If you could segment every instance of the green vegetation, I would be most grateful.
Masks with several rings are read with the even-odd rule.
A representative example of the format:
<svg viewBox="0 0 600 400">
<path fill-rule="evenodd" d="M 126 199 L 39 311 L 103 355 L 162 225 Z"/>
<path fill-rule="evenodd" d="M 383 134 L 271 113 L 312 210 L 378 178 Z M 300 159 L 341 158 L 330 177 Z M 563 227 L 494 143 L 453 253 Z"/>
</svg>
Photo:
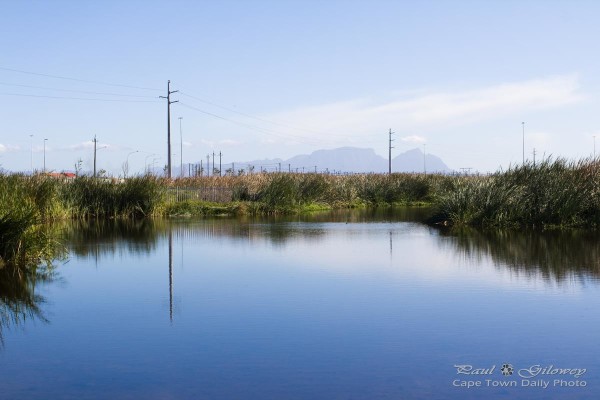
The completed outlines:
<svg viewBox="0 0 600 400">
<path fill-rule="evenodd" d="M 587 160 L 575 162 L 558 159 L 543 161 L 534 165 L 530 163 L 488 176 L 455 179 L 445 188 L 439 192 L 435 202 L 436 212 L 432 222 L 454 225 L 490 227 L 521 227 L 525 226 L 546 228 L 553 227 L 598 227 L 600 223 L 600 210 L 599 165 L 597 161 Z"/>
</svg>

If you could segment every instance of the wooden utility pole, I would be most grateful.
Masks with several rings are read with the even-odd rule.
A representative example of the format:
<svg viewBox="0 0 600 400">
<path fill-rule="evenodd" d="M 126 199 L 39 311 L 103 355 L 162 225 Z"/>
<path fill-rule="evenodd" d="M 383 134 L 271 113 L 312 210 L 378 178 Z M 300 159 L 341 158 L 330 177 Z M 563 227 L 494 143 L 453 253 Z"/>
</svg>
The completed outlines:
<svg viewBox="0 0 600 400">
<path fill-rule="evenodd" d="M 170 80 L 168 80 L 167 92 L 167 96 L 160 96 L 158 97 L 167 99 L 167 143 L 168 157 L 167 176 L 170 180 L 172 171 L 172 166 L 171 157 L 172 159 L 171 150 L 171 142 L 170 121 L 170 105 L 179 101 L 170 101 L 170 95 L 174 93 L 178 92 L 178 90 L 174 91 L 170 91 Z"/>
</svg>

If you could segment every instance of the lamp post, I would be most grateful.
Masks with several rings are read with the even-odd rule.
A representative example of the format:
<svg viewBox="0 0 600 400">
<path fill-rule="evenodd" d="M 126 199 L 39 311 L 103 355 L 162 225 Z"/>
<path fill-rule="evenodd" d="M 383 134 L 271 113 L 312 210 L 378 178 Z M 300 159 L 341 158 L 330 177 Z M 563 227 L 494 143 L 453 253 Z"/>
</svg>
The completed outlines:
<svg viewBox="0 0 600 400">
<path fill-rule="evenodd" d="M 128 159 L 130 155 L 134 154 L 139 152 L 139 150 L 136 150 L 131 152 L 127 155 L 126 159 L 125 168 L 126 166 L 124 173 L 125 176 L 123 177 L 127 178 L 128 169 L 129 169 Z"/>
<path fill-rule="evenodd" d="M 148 169 L 147 162 L 148 158 L 153 157 L 151 156 L 156 156 L 157 154 L 155 153 L 153 153 L 145 157 L 145 161 L 144 162 L 145 166 L 144 170 L 146 174 L 147 173 L 149 172 Z"/>
<path fill-rule="evenodd" d="M 33 134 L 31 134 L 29 135 L 30 139 L 30 166 L 31 174 L 33 175 L 33 138 Z"/>
<path fill-rule="evenodd" d="M 45 138 L 44 137 L 43 154 L 43 171 L 45 174 L 46 170 L 46 141 L 49 139 Z"/>
<path fill-rule="evenodd" d="M 153 158 L 152 162 L 151 166 L 152 164 L 152 171 L 154 171 L 155 162 L 160 159 L 162 158 L 160 157 L 156 157 L 154 158 Z"/>
<path fill-rule="evenodd" d="M 525 122 L 522 122 L 522 163 L 525 164 L 525 137 L 524 128 Z"/>
<path fill-rule="evenodd" d="M 180 177 L 183 177 L 183 163 L 182 159 L 183 155 L 183 151 L 182 132 L 182 117 L 179 117 L 180 129 Z"/>
</svg>

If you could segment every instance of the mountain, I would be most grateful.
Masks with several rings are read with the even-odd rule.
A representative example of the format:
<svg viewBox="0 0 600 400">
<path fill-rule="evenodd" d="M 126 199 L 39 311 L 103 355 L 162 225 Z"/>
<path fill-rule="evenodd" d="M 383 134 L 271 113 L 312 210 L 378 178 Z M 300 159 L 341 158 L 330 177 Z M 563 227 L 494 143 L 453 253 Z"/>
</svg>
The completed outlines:
<svg viewBox="0 0 600 400">
<path fill-rule="evenodd" d="M 346 147 L 330 150 L 319 150 L 315 151 L 309 155 L 299 155 L 286 160 L 283 164 L 290 164 L 292 169 L 304 167 L 313 170 L 316 165 L 318 171 L 327 170 L 331 171 L 354 172 L 362 172 L 373 171 L 378 172 L 383 170 L 387 163 L 384 159 L 376 154 L 373 149 L 366 149 Z"/>
<path fill-rule="evenodd" d="M 318 171 L 326 170 L 330 171 L 351 172 L 378 172 L 380 173 L 388 171 L 388 160 L 376 154 L 373 149 L 369 149 L 349 147 L 343 147 L 335 149 L 315 151 L 309 155 L 299 155 L 286 160 L 282 161 L 282 165 L 286 166 L 289 164 L 292 169 L 304 167 L 306 171 L 313 170 L 316 165 Z M 424 159 L 423 153 L 420 149 L 416 148 L 400 154 L 392 159 L 392 172 L 422 172 L 426 166 L 426 172 L 439 172 L 446 173 L 452 171 L 440 158 L 432 154 L 427 154 Z"/>
<path fill-rule="evenodd" d="M 388 159 L 377 155 L 373 149 L 349 147 L 343 147 L 335 149 L 318 150 L 306 155 L 298 155 L 286 160 L 280 158 L 238 162 L 233 163 L 236 170 L 244 169 L 246 171 L 253 165 L 255 173 L 262 170 L 273 171 L 282 170 L 280 171 L 305 172 L 314 171 L 316 166 L 317 171 L 342 172 L 368 172 L 383 173 L 388 171 Z M 392 172 L 423 172 L 425 166 L 427 172 L 436 172 L 447 173 L 452 171 L 440 158 L 432 154 L 427 154 L 424 159 L 421 149 L 416 148 L 400 154 L 392 159 Z M 232 167 L 232 163 L 222 164 L 223 172 Z M 173 176 L 179 176 L 179 168 L 173 168 Z M 187 164 L 184 169 L 187 173 Z"/>
<path fill-rule="evenodd" d="M 451 169 L 438 157 L 432 154 L 426 154 L 425 159 L 424 159 L 422 150 L 416 148 L 400 154 L 392 159 L 392 170 L 396 172 L 422 172 L 425 170 L 428 172 L 440 172 L 444 173 L 451 172 Z"/>
</svg>

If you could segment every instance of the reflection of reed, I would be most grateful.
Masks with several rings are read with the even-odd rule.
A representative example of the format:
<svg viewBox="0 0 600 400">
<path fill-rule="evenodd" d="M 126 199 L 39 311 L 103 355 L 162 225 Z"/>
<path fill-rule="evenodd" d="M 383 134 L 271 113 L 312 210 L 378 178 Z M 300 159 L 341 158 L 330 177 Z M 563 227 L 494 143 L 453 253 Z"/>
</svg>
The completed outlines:
<svg viewBox="0 0 600 400">
<path fill-rule="evenodd" d="M 288 222 L 309 223 L 343 223 L 417 221 L 424 221 L 430 212 L 427 208 L 403 208 L 388 208 L 344 210 L 298 215 L 261 218 L 257 217 L 200 219 L 180 219 L 176 220 L 156 219 L 133 220 L 129 219 L 78 221 L 68 223 L 62 228 L 71 254 L 84 257 L 98 257 L 119 253 L 147 254 L 155 250 L 159 240 L 166 240 L 169 233 L 177 240 L 185 239 L 193 241 L 205 238 L 223 238 L 246 241 L 267 241 L 274 245 L 283 245 L 291 238 L 301 238 L 305 240 L 320 240 L 326 233 L 327 229 L 316 224 L 307 229 L 306 225 L 292 224 Z"/>
<path fill-rule="evenodd" d="M 572 230 L 544 232 L 536 231 L 506 231 L 502 230 L 478 231 L 473 229 L 446 230 L 441 234 L 454 238 L 451 242 L 457 251 L 470 259 L 484 257 L 490 257 L 497 265 L 509 268 L 514 271 L 532 276 L 542 276 L 545 280 L 554 279 L 559 282 L 571 277 L 600 277 L 600 235 L 596 233 Z"/>
<path fill-rule="evenodd" d="M 40 306 L 44 303 L 45 299 L 35 292 L 36 285 L 40 283 L 50 282 L 54 280 L 54 274 L 49 269 L 44 267 L 34 268 L 21 268 L 9 265 L 0 267 L 0 345 L 3 344 L 3 329 L 21 326 L 27 319 L 37 319 L 47 323 Z"/>
<path fill-rule="evenodd" d="M 139 220 L 127 219 L 118 219 L 114 220 L 82 220 L 70 222 L 64 225 L 63 232 L 70 253 L 84 257 L 96 257 L 106 254 L 112 254 L 122 251 L 137 254 L 148 253 L 155 249 L 158 232 L 165 230 L 165 220 L 143 219 Z"/>
</svg>

